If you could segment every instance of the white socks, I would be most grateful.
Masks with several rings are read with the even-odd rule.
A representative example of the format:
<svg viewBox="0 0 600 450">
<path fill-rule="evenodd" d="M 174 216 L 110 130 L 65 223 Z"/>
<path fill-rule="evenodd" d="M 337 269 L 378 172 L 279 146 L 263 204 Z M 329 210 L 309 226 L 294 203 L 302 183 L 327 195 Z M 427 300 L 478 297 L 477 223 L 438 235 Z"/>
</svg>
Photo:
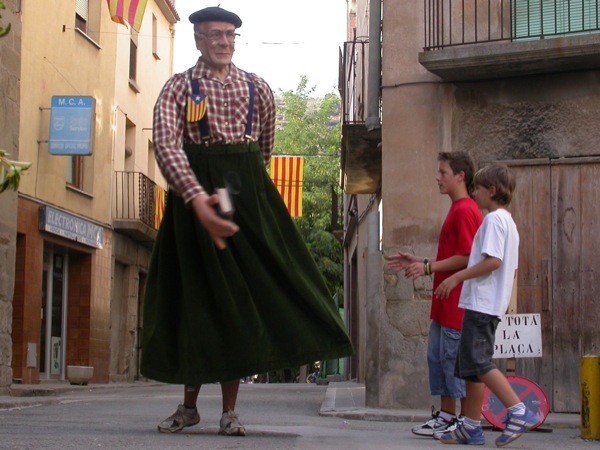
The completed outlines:
<svg viewBox="0 0 600 450">
<path fill-rule="evenodd" d="M 526 410 L 525 404 L 521 402 L 508 408 L 508 413 L 512 415 L 521 416 L 525 414 Z"/>
</svg>

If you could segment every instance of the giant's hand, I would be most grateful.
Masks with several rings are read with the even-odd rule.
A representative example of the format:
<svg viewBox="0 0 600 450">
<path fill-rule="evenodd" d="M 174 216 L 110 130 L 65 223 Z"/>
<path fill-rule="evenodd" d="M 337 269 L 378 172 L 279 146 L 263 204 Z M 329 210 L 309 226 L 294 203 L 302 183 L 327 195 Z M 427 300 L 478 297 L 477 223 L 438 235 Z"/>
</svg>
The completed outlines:
<svg viewBox="0 0 600 450">
<path fill-rule="evenodd" d="M 200 222 L 205 228 L 213 240 L 216 246 L 220 250 L 226 248 L 226 244 L 224 239 L 233 235 L 239 230 L 239 227 L 231 221 L 221 218 L 217 213 L 214 207 L 218 202 L 218 197 L 215 195 L 209 196 L 206 194 L 201 194 L 193 199 L 190 204 Z"/>
</svg>

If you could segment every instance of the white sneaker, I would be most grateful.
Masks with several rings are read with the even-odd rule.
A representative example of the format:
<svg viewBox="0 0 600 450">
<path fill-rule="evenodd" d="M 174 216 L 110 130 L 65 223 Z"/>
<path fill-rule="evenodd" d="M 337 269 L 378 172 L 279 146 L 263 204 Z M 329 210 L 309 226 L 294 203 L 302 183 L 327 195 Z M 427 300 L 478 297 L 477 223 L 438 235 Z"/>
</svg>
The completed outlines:
<svg viewBox="0 0 600 450">
<path fill-rule="evenodd" d="M 229 412 L 224 412 L 220 421 L 220 427 L 219 434 L 223 435 L 238 436 L 245 436 L 246 432 L 244 426 L 240 423 L 238 418 L 238 414 L 233 411 L 227 411 Z"/>
<path fill-rule="evenodd" d="M 434 439 L 439 440 L 443 434 L 449 431 L 454 431 L 463 420 L 463 416 L 461 415 L 459 416 L 454 418 L 447 428 L 442 430 L 434 431 L 433 436 Z"/>
<path fill-rule="evenodd" d="M 412 428 L 411 432 L 417 435 L 422 436 L 432 437 L 436 431 L 442 431 L 447 429 L 454 422 L 445 420 L 444 418 L 440 416 L 440 411 L 436 411 L 432 408 L 432 418 L 420 425 Z"/>
<path fill-rule="evenodd" d="M 200 422 L 200 417 L 196 408 L 194 408 L 192 415 L 186 413 L 186 409 L 182 403 L 177 408 L 176 412 L 163 421 L 158 426 L 158 430 L 161 432 L 170 432 L 172 433 L 177 432 L 186 427 L 194 425 Z"/>
</svg>

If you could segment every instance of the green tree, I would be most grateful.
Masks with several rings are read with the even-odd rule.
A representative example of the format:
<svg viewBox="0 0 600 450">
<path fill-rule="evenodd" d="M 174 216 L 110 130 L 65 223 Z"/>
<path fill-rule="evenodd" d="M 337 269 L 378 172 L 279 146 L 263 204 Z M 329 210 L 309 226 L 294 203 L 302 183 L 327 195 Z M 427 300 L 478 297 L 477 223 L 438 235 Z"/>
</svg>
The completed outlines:
<svg viewBox="0 0 600 450">
<path fill-rule="evenodd" d="M 8 189 L 15 191 L 17 191 L 20 183 L 20 176 L 30 168 L 31 164 L 30 162 L 26 162 L 16 161 L 8 159 L 8 155 L 4 150 L 0 149 L 0 193 L 1 193 Z"/>
<path fill-rule="evenodd" d="M 341 244 L 333 232 L 341 229 L 338 199 L 341 195 L 339 184 L 341 127 L 339 118 L 340 108 L 340 99 L 336 94 L 330 93 L 321 98 L 310 97 L 314 90 L 308 86 L 308 79 L 303 75 L 296 89 L 292 91 L 280 92 L 278 96 L 278 110 L 279 124 L 275 140 L 274 155 L 298 155 L 304 157 L 303 214 L 296 223 L 331 292 L 341 303 L 343 280 L 343 253 Z"/>
<path fill-rule="evenodd" d="M 10 32 L 11 26 L 10 22 L 6 27 L 4 27 L 0 26 L 0 37 L 2 37 L 6 35 Z M 6 7 L 4 1 L 5 0 L 0 0 L 0 10 L 5 9 L 6 9 Z M 0 17 L 1 18 L 2 18 L 1 14 Z"/>
</svg>

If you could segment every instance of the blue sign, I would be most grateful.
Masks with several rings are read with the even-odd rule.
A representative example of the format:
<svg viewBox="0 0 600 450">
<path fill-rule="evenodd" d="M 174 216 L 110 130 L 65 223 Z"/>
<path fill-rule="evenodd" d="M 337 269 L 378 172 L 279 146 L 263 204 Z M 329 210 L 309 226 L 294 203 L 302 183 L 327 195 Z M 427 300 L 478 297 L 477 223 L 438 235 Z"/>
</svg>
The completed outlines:
<svg viewBox="0 0 600 450">
<path fill-rule="evenodd" d="M 52 96 L 52 103 L 49 132 L 49 153 L 57 155 L 92 155 L 94 107 L 95 102 L 92 97 L 82 97 Z"/>
<path fill-rule="evenodd" d="M 41 206 L 39 212 L 39 229 L 45 231 L 82 243 L 95 248 L 102 249 L 104 236 L 104 228 L 91 222 L 48 206 Z"/>
</svg>

